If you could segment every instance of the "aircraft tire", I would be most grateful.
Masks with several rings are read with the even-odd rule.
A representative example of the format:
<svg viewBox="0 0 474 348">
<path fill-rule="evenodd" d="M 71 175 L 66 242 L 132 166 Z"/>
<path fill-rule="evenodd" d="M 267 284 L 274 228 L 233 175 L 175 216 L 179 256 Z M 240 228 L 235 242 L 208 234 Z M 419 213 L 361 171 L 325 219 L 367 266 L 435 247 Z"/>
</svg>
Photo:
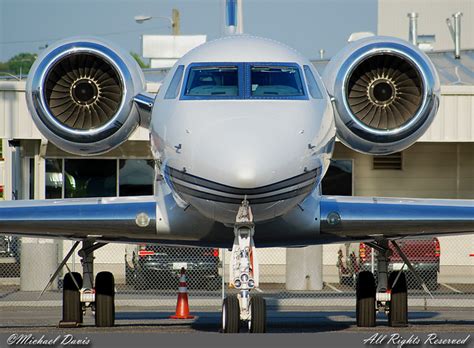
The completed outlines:
<svg viewBox="0 0 474 348">
<path fill-rule="evenodd" d="M 115 303 L 114 305 L 115 288 L 114 277 L 112 273 L 108 272 L 101 272 L 97 274 L 95 281 L 95 292 L 96 290 L 95 299 L 95 323 L 97 327 L 110 327 L 114 326 L 115 316 Z"/>
<path fill-rule="evenodd" d="M 229 295 L 224 299 L 222 307 L 222 333 L 238 333 L 240 328 L 240 308 L 239 301 L 236 295 Z"/>
<path fill-rule="evenodd" d="M 390 309 L 388 315 L 388 322 L 389 326 L 394 327 L 406 327 L 408 323 L 407 286 L 406 277 L 404 271 L 400 276 L 397 282 L 394 287 L 392 286 L 397 276 L 398 272 L 392 272 L 389 277 L 389 286 L 391 290 L 391 294 Z"/>
<path fill-rule="evenodd" d="M 357 280 L 356 291 L 356 319 L 358 327 L 374 327 L 376 324 L 376 313 L 375 309 L 376 291 L 375 281 L 374 276 L 370 271 L 364 271 L 359 273 Z"/>
<path fill-rule="evenodd" d="M 79 290 L 74 282 L 74 279 L 78 285 L 81 289 L 83 282 L 81 274 L 76 272 L 72 272 L 70 273 L 66 273 L 63 280 L 63 314 L 62 321 L 65 322 L 83 323 L 83 313 L 81 304 L 80 299 L 80 294 Z"/>
<path fill-rule="evenodd" d="M 251 313 L 251 319 L 249 325 L 249 329 L 250 333 L 266 333 L 266 302 L 264 298 L 260 296 L 252 296 L 250 301 Z"/>
</svg>

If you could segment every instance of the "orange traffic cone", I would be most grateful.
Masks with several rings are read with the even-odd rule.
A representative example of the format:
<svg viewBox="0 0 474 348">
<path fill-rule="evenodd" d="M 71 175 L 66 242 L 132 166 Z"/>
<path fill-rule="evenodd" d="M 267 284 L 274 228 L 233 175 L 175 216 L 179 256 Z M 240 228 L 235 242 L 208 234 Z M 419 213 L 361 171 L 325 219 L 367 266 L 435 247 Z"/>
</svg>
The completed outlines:
<svg viewBox="0 0 474 348">
<path fill-rule="evenodd" d="M 192 319 L 195 317 L 189 314 L 189 310 L 188 297 L 187 292 L 186 271 L 184 267 L 180 271 L 179 289 L 176 310 L 176 314 L 169 317 L 172 319 Z"/>
</svg>

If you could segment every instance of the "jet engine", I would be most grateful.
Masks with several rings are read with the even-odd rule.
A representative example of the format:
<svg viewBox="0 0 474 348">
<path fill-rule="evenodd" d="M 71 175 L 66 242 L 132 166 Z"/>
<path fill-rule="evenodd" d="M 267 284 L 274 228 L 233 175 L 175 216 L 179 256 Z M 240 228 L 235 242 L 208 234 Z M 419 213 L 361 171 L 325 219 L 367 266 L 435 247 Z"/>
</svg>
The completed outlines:
<svg viewBox="0 0 474 348">
<path fill-rule="evenodd" d="M 74 39 L 57 43 L 49 48 L 37 59 L 30 72 L 27 83 L 26 94 L 28 108 L 37 127 L 44 136 L 58 147 L 71 153 L 86 155 L 93 155 L 106 152 L 126 141 L 131 134 L 140 124 L 140 113 L 133 100 L 144 88 L 145 84 L 142 72 L 138 65 L 128 53 L 124 53 L 110 44 L 96 39 Z"/>
<path fill-rule="evenodd" d="M 400 151 L 411 145 L 422 136 L 434 119 L 439 105 L 439 78 L 431 61 L 424 53 L 410 43 L 396 38 L 373 36 L 352 42 L 332 58 L 325 70 L 323 77 L 329 94 L 333 101 L 338 138 L 345 144 L 355 150 L 364 153 L 381 155 Z"/>
</svg>

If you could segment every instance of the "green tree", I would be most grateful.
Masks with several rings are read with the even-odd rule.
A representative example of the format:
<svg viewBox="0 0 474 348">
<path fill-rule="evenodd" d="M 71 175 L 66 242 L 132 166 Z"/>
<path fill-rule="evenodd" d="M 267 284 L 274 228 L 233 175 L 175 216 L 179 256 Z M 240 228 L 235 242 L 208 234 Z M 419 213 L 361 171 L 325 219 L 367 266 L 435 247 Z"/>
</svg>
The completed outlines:
<svg viewBox="0 0 474 348">
<path fill-rule="evenodd" d="M 150 64 L 148 62 L 148 64 L 143 61 L 140 55 L 134 52 L 130 52 L 131 55 L 137 62 L 142 69 L 146 68 L 150 68 Z"/>
<path fill-rule="evenodd" d="M 8 65 L 8 70 L 13 73 L 16 74 L 20 74 L 20 71 L 24 76 L 28 73 L 30 69 L 37 57 L 37 55 L 32 53 L 20 53 L 9 59 L 7 63 Z"/>
<path fill-rule="evenodd" d="M 8 63 L 4 62 L 0 62 L 0 72 L 8 72 L 9 70 L 9 68 Z"/>
</svg>

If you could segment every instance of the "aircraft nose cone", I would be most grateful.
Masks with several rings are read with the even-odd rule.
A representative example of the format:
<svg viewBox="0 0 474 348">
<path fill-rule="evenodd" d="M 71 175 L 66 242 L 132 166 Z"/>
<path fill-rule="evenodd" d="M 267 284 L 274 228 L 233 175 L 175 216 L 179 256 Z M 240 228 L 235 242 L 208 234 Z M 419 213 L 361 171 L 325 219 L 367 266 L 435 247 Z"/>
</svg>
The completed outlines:
<svg viewBox="0 0 474 348">
<path fill-rule="evenodd" d="M 244 167 L 237 170 L 236 175 L 236 180 L 243 186 L 247 186 L 251 185 L 256 182 L 256 173 L 255 168 L 251 168 L 250 166 L 244 166 Z"/>
<path fill-rule="evenodd" d="M 251 188 L 263 186 L 289 177 L 294 172 L 298 171 L 301 162 L 297 152 L 302 149 L 302 145 L 298 143 L 298 139 L 287 142 L 289 130 L 275 124 L 255 125 L 250 118 L 238 118 L 217 123 L 201 131 L 200 140 L 193 148 L 194 167 L 199 173 L 198 175 L 229 186 L 244 188 Z M 208 160 L 197 160 L 203 156 L 207 156 Z"/>
</svg>

